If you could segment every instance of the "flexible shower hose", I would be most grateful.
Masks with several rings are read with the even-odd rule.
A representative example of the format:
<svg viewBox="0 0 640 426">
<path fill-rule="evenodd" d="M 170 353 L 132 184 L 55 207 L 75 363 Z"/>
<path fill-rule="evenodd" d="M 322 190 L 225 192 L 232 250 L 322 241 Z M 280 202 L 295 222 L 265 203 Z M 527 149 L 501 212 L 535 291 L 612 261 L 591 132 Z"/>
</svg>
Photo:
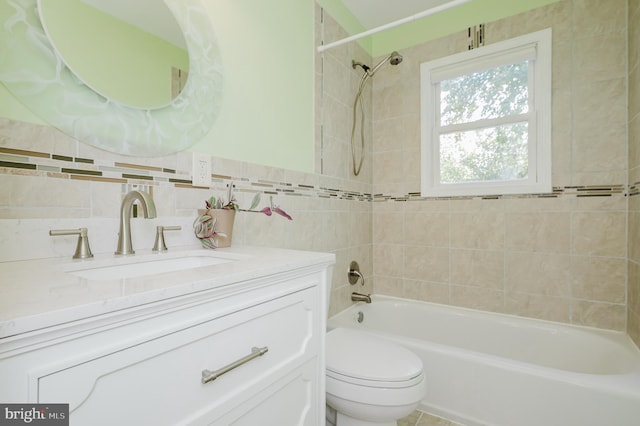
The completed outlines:
<svg viewBox="0 0 640 426">
<path fill-rule="evenodd" d="M 355 97 L 353 107 L 353 117 L 350 143 L 352 158 L 353 172 L 355 176 L 358 176 L 361 170 L 364 158 L 365 146 L 364 124 L 365 118 L 365 109 L 361 99 L 364 86 L 369 77 L 369 73 L 365 72 L 360 80 L 359 89 Z M 357 109 L 359 103 L 361 115 L 360 120 L 360 157 L 358 162 L 356 159 L 356 148 L 355 137 L 357 117 Z"/>
</svg>

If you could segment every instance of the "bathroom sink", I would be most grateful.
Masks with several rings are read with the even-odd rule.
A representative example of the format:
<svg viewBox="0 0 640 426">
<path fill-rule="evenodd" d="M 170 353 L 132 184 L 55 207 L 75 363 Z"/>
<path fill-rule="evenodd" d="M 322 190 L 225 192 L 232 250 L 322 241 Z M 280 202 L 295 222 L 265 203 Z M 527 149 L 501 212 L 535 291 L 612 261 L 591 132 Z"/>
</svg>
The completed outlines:
<svg viewBox="0 0 640 426">
<path fill-rule="evenodd" d="M 223 264 L 239 260 L 233 257 L 212 255 L 204 252 L 197 254 L 191 253 L 170 257 L 165 255 L 159 254 L 144 256 L 115 259 L 114 260 L 80 267 L 74 267 L 66 268 L 66 272 L 75 276 L 92 280 L 104 280 L 123 279 L 139 277 L 149 275 L 180 271 L 201 267 Z"/>
</svg>

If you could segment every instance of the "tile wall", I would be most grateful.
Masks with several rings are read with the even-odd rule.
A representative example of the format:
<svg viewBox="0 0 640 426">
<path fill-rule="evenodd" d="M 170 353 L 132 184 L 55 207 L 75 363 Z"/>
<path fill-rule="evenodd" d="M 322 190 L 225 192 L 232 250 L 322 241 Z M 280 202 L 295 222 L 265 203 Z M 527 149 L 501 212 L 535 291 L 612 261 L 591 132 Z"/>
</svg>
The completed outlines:
<svg viewBox="0 0 640 426">
<path fill-rule="evenodd" d="M 373 226 L 375 292 L 543 319 L 625 331 L 627 319 L 627 164 L 627 0 L 564 0 L 548 6 L 499 21 L 486 23 L 485 36 L 487 44 L 550 27 L 553 31 L 553 193 L 539 196 L 435 199 L 420 199 L 420 104 L 419 63 L 468 49 L 466 33 L 458 34 L 402 50 L 404 62 L 396 67 L 388 67 L 375 76 L 373 94 L 374 151 L 373 155 L 374 185 Z"/>
<path fill-rule="evenodd" d="M 345 287 L 349 262 L 358 258 L 365 271 L 371 271 L 371 219 L 371 195 L 356 183 L 352 185 L 343 179 L 278 169 L 213 157 L 213 175 L 210 189 L 191 186 L 191 153 L 186 152 L 152 159 L 126 157 L 104 152 L 74 141 L 51 127 L 0 119 L 0 261 L 57 256 L 71 256 L 75 248 L 75 237 L 49 237 L 47 230 L 84 227 L 89 229 L 90 244 L 94 253 L 114 252 L 117 241 L 119 208 L 123 194 L 133 189 L 142 189 L 153 194 L 158 213 L 157 219 L 132 219 L 132 237 L 135 250 L 150 249 L 154 243 L 156 225 L 181 225 L 183 230 L 167 232 L 165 236 L 168 247 L 199 244 L 193 235 L 192 224 L 198 208 L 203 208 L 205 199 L 212 195 L 225 196 L 229 184 L 235 185 L 237 199 L 242 207 L 248 208 L 256 192 L 262 193 L 262 203 L 267 206 L 269 198 L 292 216 L 293 222 L 276 215 L 270 217 L 257 213 L 239 212 L 236 217 L 232 243 L 331 252 L 337 255 L 331 311 L 336 313 L 350 303 Z"/>
<path fill-rule="evenodd" d="M 628 111 L 629 124 L 628 128 L 629 138 L 629 175 L 630 195 L 629 199 L 628 276 L 628 286 L 627 297 L 628 302 L 627 331 L 639 347 L 640 345 L 640 196 L 640 128 L 640 2 L 636 0 L 628 0 L 628 17 L 629 29 L 628 48 L 629 52 L 628 67 L 629 72 L 628 81 L 629 86 Z"/>
<path fill-rule="evenodd" d="M 335 183 L 359 190 L 360 195 L 372 201 L 372 142 L 373 132 L 371 120 L 372 102 L 372 87 L 370 83 L 366 84 L 362 95 L 365 112 L 365 122 L 364 126 L 365 148 L 362 169 L 357 177 L 353 173 L 351 143 L 353 104 L 360 82 L 363 70 L 352 68 L 352 60 L 371 65 L 372 58 L 356 43 L 349 43 L 316 55 L 316 103 L 315 107 L 316 119 L 316 171 L 319 175 L 335 177 Z M 365 205 L 359 203 L 357 208 L 361 211 L 358 224 L 349 223 L 346 232 L 358 234 L 351 236 L 368 243 L 359 245 L 359 255 L 351 259 L 357 261 L 365 277 L 372 277 L 373 271 L 371 201 Z M 345 30 L 316 4 L 315 14 L 316 20 L 316 44 L 320 45 L 325 41 L 332 42 L 348 36 Z M 340 279 L 333 282 L 334 296 L 330 310 L 335 313 L 351 304 L 350 295 L 352 291 L 365 292 L 373 292 L 372 279 L 365 280 L 366 284 L 364 288 L 359 285 L 352 287 L 340 274 Z M 339 265 L 340 273 L 349 266 L 350 259 L 346 264 Z M 360 141 L 360 130 L 356 129 L 355 140 Z M 359 141 L 356 148 L 360 154 Z"/>
</svg>

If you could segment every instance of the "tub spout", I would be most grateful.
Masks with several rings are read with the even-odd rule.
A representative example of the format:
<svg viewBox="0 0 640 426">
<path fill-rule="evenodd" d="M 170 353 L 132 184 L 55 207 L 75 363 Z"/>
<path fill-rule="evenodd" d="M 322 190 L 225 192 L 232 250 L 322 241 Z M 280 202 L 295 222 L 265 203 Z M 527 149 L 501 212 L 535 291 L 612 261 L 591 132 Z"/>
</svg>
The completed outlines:
<svg viewBox="0 0 640 426">
<path fill-rule="evenodd" d="M 371 299 L 370 295 L 367 295 L 356 292 L 351 293 L 351 300 L 355 302 L 362 302 L 371 303 Z"/>
</svg>

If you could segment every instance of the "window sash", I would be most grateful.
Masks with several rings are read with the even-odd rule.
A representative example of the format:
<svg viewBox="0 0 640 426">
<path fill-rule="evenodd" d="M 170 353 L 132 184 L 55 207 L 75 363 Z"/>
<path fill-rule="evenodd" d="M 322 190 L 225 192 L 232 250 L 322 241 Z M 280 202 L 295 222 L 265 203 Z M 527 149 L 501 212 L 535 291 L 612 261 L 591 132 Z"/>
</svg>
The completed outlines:
<svg viewBox="0 0 640 426">
<path fill-rule="evenodd" d="M 537 137 L 537 125 L 536 114 L 528 113 L 527 120 L 509 121 L 500 121 L 500 124 L 514 124 L 523 122 L 527 122 L 527 129 L 528 173 L 527 178 L 511 180 L 501 180 L 470 182 L 460 182 L 452 183 L 442 182 L 441 178 L 440 143 L 440 135 L 447 134 L 453 132 L 441 132 L 434 136 L 432 147 L 431 157 L 438 160 L 430 162 L 433 164 L 432 183 L 433 188 L 443 190 L 458 187 L 463 191 L 466 186 L 476 187 L 485 186 L 489 187 L 505 185 L 509 186 L 514 185 L 534 185 L 538 179 L 538 171 L 536 167 L 538 156 L 537 145 L 530 142 Z M 485 127 L 469 127 L 465 129 L 466 131 L 496 127 L 498 126 L 489 126 Z"/>
<path fill-rule="evenodd" d="M 535 60 L 537 56 L 537 47 L 536 43 L 531 43 L 526 45 L 517 47 L 488 54 L 483 54 L 482 49 L 487 49 L 486 46 L 470 52 L 477 52 L 479 53 L 461 61 L 456 61 L 457 58 L 470 56 L 465 52 L 445 58 L 444 61 L 453 63 L 434 67 L 431 72 L 431 82 L 436 83 L 476 72 L 480 72 L 489 69 L 518 62 L 531 61 Z"/>
<path fill-rule="evenodd" d="M 514 39 L 462 53 L 421 65 L 423 91 L 421 104 L 423 112 L 422 121 L 423 146 L 422 181 L 422 194 L 428 196 L 485 195 L 551 192 L 550 135 L 550 83 L 551 65 L 550 61 L 551 39 L 551 30 L 548 29 Z M 526 179 L 446 183 L 440 182 L 440 136 L 459 131 L 479 130 L 518 122 L 527 122 L 528 175 Z M 526 60 L 529 61 L 528 80 L 529 112 L 440 126 L 440 81 Z M 428 119 L 424 116 L 425 111 L 429 111 Z"/>
</svg>

